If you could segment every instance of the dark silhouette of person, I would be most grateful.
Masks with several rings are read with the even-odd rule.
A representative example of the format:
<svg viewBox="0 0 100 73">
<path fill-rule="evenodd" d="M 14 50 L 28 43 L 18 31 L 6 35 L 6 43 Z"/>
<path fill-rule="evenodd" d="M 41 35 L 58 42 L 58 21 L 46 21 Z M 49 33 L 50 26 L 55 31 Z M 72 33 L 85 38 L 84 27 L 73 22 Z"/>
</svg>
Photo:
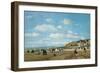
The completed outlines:
<svg viewBox="0 0 100 73">
<path fill-rule="evenodd" d="M 47 55 L 47 51 L 43 49 L 42 48 L 43 54 L 43 55 Z"/>
<path fill-rule="evenodd" d="M 78 52 L 76 48 L 74 52 L 76 54 L 78 54 Z"/>
<path fill-rule="evenodd" d="M 84 52 L 87 52 L 85 46 L 84 48 Z"/>
</svg>

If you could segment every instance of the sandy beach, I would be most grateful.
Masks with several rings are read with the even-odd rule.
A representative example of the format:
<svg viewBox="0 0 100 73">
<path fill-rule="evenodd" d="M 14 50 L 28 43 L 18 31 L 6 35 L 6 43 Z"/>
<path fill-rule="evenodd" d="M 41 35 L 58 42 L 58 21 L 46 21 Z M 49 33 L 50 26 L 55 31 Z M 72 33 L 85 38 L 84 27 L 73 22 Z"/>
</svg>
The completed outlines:
<svg viewBox="0 0 100 73">
<path fill-rule="evenodd" d="M 78 52 L 76 55 L 74 52 L 75 49 L 64 49 L 62 53 L 58 53 L 60 52 L 56 53 L 56 55 L 54 55 L 54 54 L 49 52 L 47 55 L 39 54 L 33 53 L 29 53 L 25 52 L 24 55 L 24 61 L 39 61 L 52 60 L 63 60 L 76 59 L 86 59 L 90 58 L 90 49 L 87 49 L 85 52 L 83 49 L 79 50 L 81 49 L 77 50 Z"/>
</svg>

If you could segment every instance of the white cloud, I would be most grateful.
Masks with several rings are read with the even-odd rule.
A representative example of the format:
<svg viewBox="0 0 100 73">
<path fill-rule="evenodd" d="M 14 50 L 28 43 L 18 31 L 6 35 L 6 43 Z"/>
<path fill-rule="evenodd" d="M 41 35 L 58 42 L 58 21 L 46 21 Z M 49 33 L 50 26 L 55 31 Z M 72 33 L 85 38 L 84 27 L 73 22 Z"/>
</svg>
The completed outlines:
<svg viewBox="0 0 100 73">
<path fill-rule="evenodd" d="M 50 38 L 59 40 L 64 38 L 64 35 L 61 33 L 53 33 L 49 35 Z"/>
<path fill-rule="evenodd" d="M 39 33 L 36 33 L 34 32 L 33 31 L 32 36 L 36 36 L 34 37 L 39 36 Z"/>
<path fill-rule="evenodd" d="M 86 38 L 82 36 L 81 39 L 84 40 Z"/>
<path fill-rule="evenodd" d="M 74 33 L 70 30 L 66 31 L 69 33 Z"/>
<path fill-rule="evenodd" d="M 68 32 L 66 36 L 68 38 L 80 38 L 80 35 L 79 37 L 78 33 L 75 32 L 75 34 L 73 31 L 69 30 L 66 32 Z"/>
<path fill-rule="evenodd" d="M 47 22 L 51 22 L 53 20 L 51 18 L 47 18 L 46 20 Z"/>
<path fill-rule="evenodd" d="M 25 33 L 25 36 L 27 36 L 30 37 L 28 36 L 36 37 L 40 35 L 39 33 L 34 32 L 32 33 Z"/>
<path fill-rule="evenodd" d="M 78 33 L 73 33 L 71 30 L 69 33 L 52 33 L 48 36 L 51 38 L 57 40 L 70 39 L 75 39 L 80 38 L 82 37 L 77 34 Z"/>
<path fill-rule="evenodd" d="M 38 31 L 45 32 L 53 32 L 57 31 L 56 27 L 52 25 L 48 24 L 40 24 L 42 25 L 37 25 L 34 29 Z"/>
<path fill-rule="evenodd" d="M 79 34 L 70 30 L 66 31 L 70 34 L 74 34 L 77 35 Z"/>
<path fill-rule="evenodd" d="M 34 18 L 32 17 L 34 16 L 30 15 L 25 16 L 29 19 Z"/>
<path fill-rule="evenodd" d="M 62 26 L 60 25 L 57 26 L 58 29 L 62 29 Z"/>
<path fill-rule="evenodd" d="M 70 24 L 73 22 L 69 19 L 63 19 L 63 22 L 65 25 Z"/>
<path fill-rule="evenodd" d="M 78 33 L 73 33 L 76 35 L 78 35 Z"/>
<path fill-rule="evenodd" d="M 63 45 L 67 42 L 61 41 L 57 42 L 59 41 L 55 42 L 50 42 L 50 45 L 57 46 L 65 46 Z M 49 43 L 48 42 L 48 44 L 49 44 Z"/>
<path fill-rule="evenodd" d="M 67 39 L 68 38 L 71 38 L 75 39 L 76 38 L 80 38 L 80 36 L 75 34 L 66 34 Z"/>
</svg>

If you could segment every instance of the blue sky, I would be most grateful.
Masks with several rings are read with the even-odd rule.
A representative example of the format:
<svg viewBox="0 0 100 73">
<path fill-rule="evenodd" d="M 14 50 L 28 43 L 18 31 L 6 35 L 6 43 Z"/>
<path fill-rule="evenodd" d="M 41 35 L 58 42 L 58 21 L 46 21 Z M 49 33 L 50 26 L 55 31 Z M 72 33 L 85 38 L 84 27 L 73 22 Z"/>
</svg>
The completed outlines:
<svg viewBox="0 0 100 73">
<path fill-rule="evenodd" d="M 24 39 L 25 48 L 43 47 L 58 46 L 63 46 L 67 43 L 72 41 L 76 41 L 82 39 L 90 39 L 90 14 L 76 13 L 69 13 L 53 12 L 49 12 L 33 11 L 24 11 L 24 37 L 25 41 Z"/>
</svg>

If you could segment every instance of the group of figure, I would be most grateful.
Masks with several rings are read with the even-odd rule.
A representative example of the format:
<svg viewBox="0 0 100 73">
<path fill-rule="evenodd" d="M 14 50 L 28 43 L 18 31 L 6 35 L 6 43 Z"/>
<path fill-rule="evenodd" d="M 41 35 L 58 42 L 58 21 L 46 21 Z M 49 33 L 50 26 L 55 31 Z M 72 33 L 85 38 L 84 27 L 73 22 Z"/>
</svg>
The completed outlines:
<svg viewBox="0 0 100 73">
<path fill-rule="evenodd" d="M 45 49 L 35 50 L 30 50 L 32 51 L 27 50 L 27 53 L 34 53 L 38 55 L 48 55 L 50 53 L 54 55 L 54 56 L 63 54 L 63 49 L 61 48 L 53 48 L 49 49 Z"/>
</svg>

